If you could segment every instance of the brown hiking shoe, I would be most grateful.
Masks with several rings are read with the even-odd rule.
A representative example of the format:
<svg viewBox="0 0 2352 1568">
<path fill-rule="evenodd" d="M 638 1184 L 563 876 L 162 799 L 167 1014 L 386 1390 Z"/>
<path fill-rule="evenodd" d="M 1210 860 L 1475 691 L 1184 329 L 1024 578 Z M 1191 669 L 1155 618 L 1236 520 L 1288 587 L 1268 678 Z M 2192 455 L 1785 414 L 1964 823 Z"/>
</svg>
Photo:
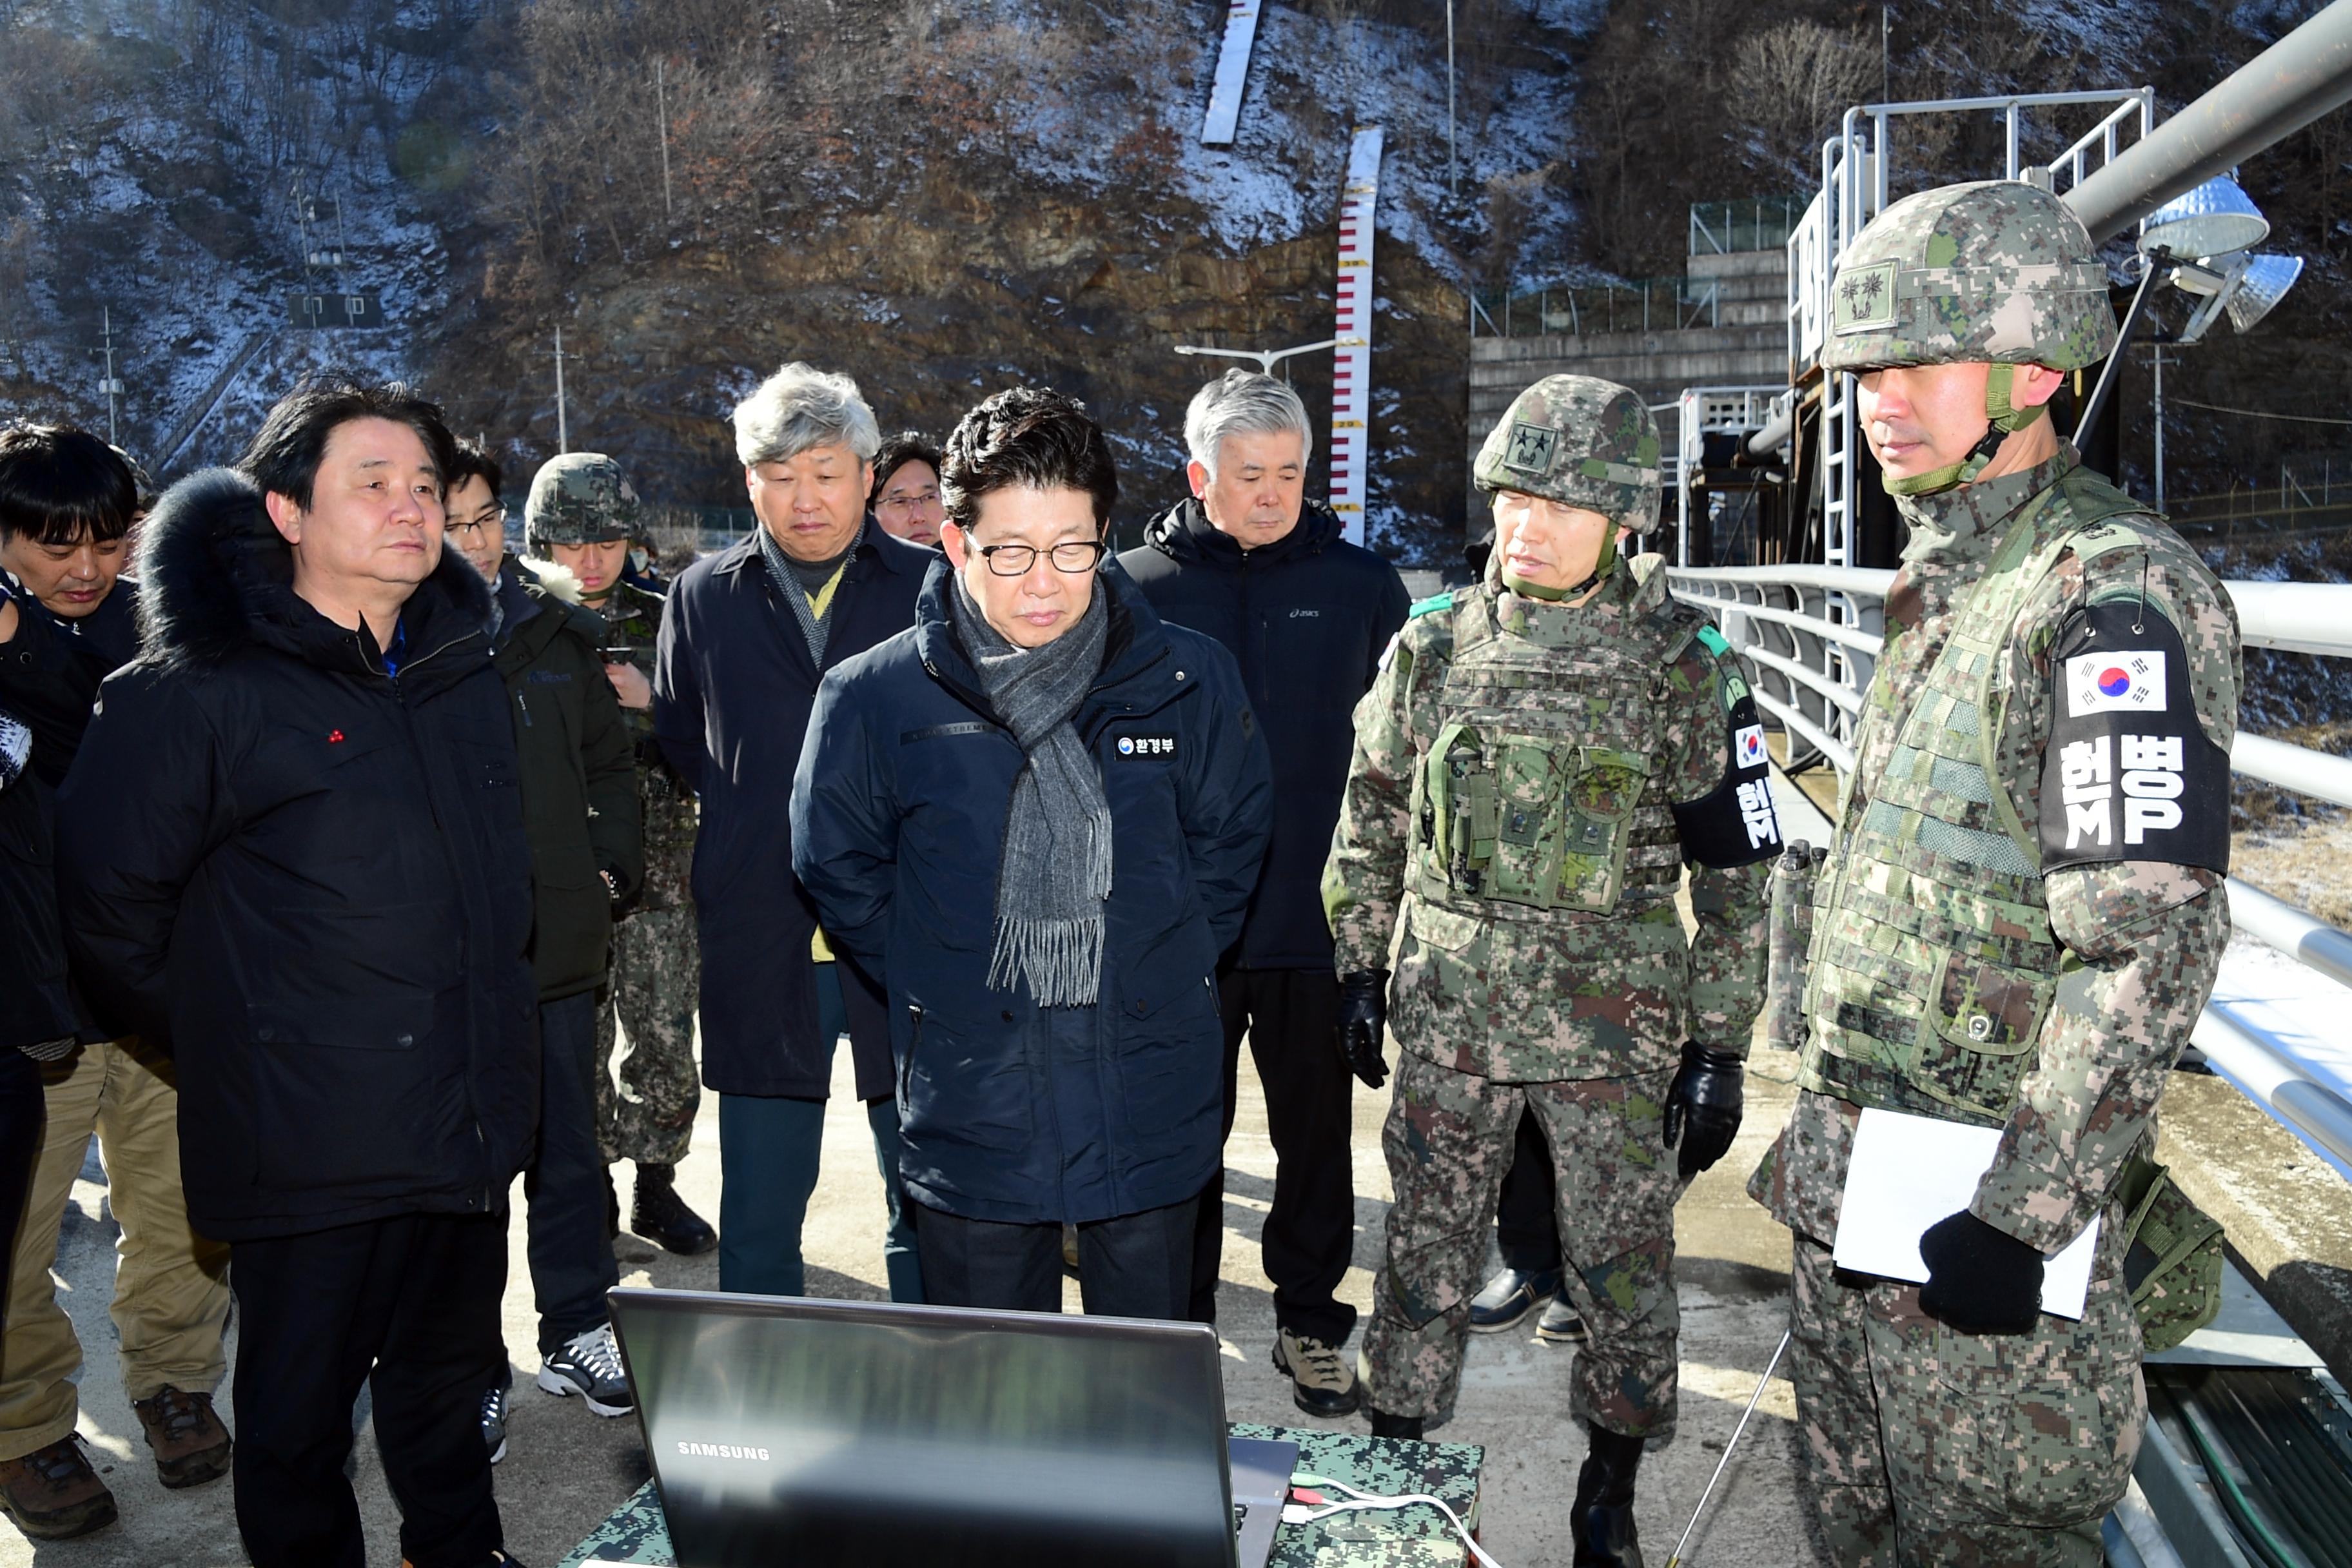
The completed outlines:
<svg viewBox="0 0 2352 1568">
<path fill-rule="evenodd" d="M 0 1462 L 0 1508 L 26 1536 L 38 1540 L 61 1540 L 87 1534 L 116 1521 L 116 1500 L 88 1462 L 78 1434 L 69 1436 L 22 1458 Z"/>
<path fill-rule="evenodd" d="M 216 1479 L 229 1470 L 233 1441 L 214 1410 L 210 1394 L 184 1392 L 167 1384 L 152 1397 L 132 1404 L 155 1458 L 158 1479 L 168 1489 L 193 1487 Z"/>
</svg>

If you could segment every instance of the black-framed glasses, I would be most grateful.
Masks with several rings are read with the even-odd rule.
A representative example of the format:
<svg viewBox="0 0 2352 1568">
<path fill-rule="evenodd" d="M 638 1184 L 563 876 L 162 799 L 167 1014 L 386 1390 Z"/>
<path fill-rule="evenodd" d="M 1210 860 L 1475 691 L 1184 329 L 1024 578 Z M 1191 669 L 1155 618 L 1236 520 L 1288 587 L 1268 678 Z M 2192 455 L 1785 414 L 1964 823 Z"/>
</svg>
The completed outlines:
<svg viewBox="0 0 2352 1568">
<path fill-rule="evenodd" d="M 1100 541 L 1071 541 L 1059 543 L 1045 552 L 1055 570 L 1068 574 L 1082 574 L 1097 568 L 1109 547 Z M 978 552 L 992 574 L 1008 577 L 1023 576 L 1033 569 L 1040 551 L 1032 545 L 1013 543 L 980 547 Z"/>
</svg>

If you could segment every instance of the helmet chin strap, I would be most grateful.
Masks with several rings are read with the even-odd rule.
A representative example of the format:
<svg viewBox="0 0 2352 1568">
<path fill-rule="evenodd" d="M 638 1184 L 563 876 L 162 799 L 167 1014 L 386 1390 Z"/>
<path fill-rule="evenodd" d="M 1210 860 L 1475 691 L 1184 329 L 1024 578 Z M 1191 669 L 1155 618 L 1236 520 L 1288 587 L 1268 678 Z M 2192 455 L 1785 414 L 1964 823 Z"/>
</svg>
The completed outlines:
<svg viewBox="0 0 2352 1568">
<path fill-rule="evenodd" d="M 1580 584 L 1565 589 L 1535 584 L 1505 567 L 1501 571 L 1500 581 L 1518 595 L 1551 602 L 1560 602 L 1579 597 L 1610 576 L 1617 563 L 1616 536 L 1617 529 L 1613 520 L 1605 531 L 1600 553 L 1591 573 Z"/>
<path fill-rule="evenodd" d="M 1903 479 L 1882 470 L 1882 487 L 1890 496 L 1916 498 L 1973 482 L 1990 463 L 2008 435 L 2029 426 L 2046 414 L 2046 405 L 2020 409 L 2011 403 L 2015 367 L 2008 363 L 1993 363 L 1989 370 L 1986 392 L 1987 431 L 1961 461 Z"/>
</svg>

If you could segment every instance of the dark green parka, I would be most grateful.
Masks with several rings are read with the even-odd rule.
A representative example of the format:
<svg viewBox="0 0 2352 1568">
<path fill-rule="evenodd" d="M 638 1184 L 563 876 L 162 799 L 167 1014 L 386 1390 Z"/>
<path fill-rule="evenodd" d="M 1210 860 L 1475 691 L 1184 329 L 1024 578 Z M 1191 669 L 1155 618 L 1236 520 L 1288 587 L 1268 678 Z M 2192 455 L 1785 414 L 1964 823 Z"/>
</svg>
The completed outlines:
<svg viewBox="0 0 2352 1568">
<path fill-rule="evenodd" d="M 633 748 L 619 704 L 603 668 L 603 617 L 556 595 L 510 555 L 503 564 L 496 592 L 501 617 L 492 660 L 509 693 L 521 779 L 522 805 L 531 853 L 535 901 L 533 973 L 542 1004 L 596 989 L 604 982 L 614 900 L 598 872 L 610 872 L 622 900 L 633 895 L 644 879 L 642 826 Z"/>
</svg>

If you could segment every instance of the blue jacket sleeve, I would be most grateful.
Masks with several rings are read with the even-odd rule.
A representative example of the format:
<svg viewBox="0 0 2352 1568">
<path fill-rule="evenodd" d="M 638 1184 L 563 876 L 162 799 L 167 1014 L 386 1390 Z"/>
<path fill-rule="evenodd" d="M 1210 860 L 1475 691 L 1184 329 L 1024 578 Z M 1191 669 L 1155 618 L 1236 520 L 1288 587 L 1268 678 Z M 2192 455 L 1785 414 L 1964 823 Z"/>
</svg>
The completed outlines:
<svg viewBox="0 0 2352 1568">
<path fill-rule="evenodd" d="M 201 706 L 184 690 L 168 689 L 152 669 L 135 667 L 105 683 L 101 702 L 58 795 L 57 869 L 64 932 L 89 1003 L 102 1023 L 168 1046 L 167 970 L 172 936 L 186 886 L 205 856 L 226 836 L 234 817 L 220 745 Z"/>
<path fill-rule="evenodd" d="M 694 792 L 700 794 L 705 730 L 703 699 L 695 671 L 689 623 L 694 601 L 682 582 L 670 595 L 657 638 L 654 691 L 655 737 L 666 762 Z"/>
<path fill-rule="evenodd" d="M 1198 703 L 1198 741 L 1189 748 L 1182 826 L 1195 883 L 1218 952 L 1224 953 L 1239 938 L 1274 823 L 1270 754 L 1248 703 L 1234 660 L 1228 650 L 1202 637 L 1196 658 L 1202 683 Z"/>
<path fill-rule="evenodd" d="M 871 975 L 882 976 L 890 903 L 895 887 L 898 826 L 888 763 L 874 742 L 858 688 L 836 670 L 824 676 L 817 690 L 793 788 L 790 813 L 794 872 L 811 894 L 827 938 L 850 953 Z"/>
</svg>

